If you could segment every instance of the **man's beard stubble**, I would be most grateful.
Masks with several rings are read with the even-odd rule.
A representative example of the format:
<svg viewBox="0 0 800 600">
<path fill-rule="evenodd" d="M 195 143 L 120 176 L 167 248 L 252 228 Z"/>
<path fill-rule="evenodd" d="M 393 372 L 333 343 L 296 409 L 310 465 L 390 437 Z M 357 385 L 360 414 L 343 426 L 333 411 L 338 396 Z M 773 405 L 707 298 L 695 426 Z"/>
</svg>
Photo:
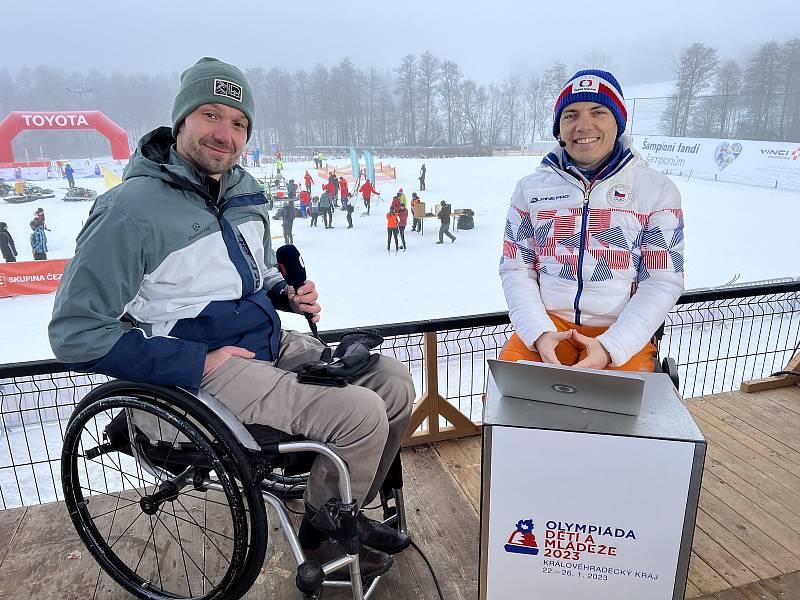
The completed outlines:
<svg viewBox="0 0 800 600">
<path fill-rule="evenodd" d="M 219 175 L 231 169 L 234 165 L 238 163 L 241 153 L 241 151 L 227 161 L 219 160 L 211 160 L 204 154 L 202 145 L 200 140 L 192 140 L 186 144 L 185 149 L 186 156 L 193 164 L 197 170 L 207 175 Z"/>
</svg>

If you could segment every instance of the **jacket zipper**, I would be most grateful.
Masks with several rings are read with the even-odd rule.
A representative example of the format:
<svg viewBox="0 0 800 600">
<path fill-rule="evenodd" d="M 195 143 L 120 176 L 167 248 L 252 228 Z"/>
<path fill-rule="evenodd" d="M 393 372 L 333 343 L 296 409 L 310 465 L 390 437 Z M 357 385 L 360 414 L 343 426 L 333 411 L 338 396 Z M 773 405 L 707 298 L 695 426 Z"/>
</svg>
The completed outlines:
<svg viewBox="0 0 800 600">
<path fill-rule="evenodd" d="M 579 304 L 583 286 L 583 281 L 582 268 L 585 249 L 585 242 L 588 219 L 587 217 L 588 211 L 589 198 L 591 190 L 591 183 L 588 187 L 584 186 L 584 199 L 582 212 L 581 235 L 579 245 L 579 251 L 577 269 L 577 280 L 578 284 L 577 291 L 574 303 L 575 315 L 575 325 L 581 325 Z"/>
<path fill-rule="evenodd" d="M 206 206 L 214 215 L 217 220 L 221 232 L 223 231 L 222 214 L 225 205 L 231 198 L 225 198 L 222 203 L 218 204 L 212 199 L 212 203 L 206 202 Z M 251 259 L 255 265 L 255 259 L 248 249 L 249 258 L 245 256 L 245 252 L 244 248 L 247 248 L 246 241 L 242 238 L 240 232 L 233 230 L 235 235 L 238 248 L 248 266 L 251 264 Z M 260 273 L 257 268 L 255 269 L 249 269 L 251 277 L 253 280 L 253 290 L 257 289 L 263 282 Z"/>
<path fill-rule="evenodd" d="M 606 165 L 603 169 L 594 176 L 592 180 L 588 182 L 588 186 L 584 182 L 583 187 L 584 200 L 582 210 L 581 238 L 579 244 L 579 253 L 577 269 L 577 280 L 578 286 L 574 302 L 575 320 L 575 325 L 581 325 L 579 304 L 583 286 L 583 281 L 582 268 L 586 242 L 586 235 L 588 224 L 588 212 L 589 196 L 595 182 L 604 177 L 609 165 Z M 560 175 L 567 181 L 569 180 L 556 165 L 551 165 L 552 170 Z M 586 181 L 581 175 L 580 180 Z"/>
</svg>

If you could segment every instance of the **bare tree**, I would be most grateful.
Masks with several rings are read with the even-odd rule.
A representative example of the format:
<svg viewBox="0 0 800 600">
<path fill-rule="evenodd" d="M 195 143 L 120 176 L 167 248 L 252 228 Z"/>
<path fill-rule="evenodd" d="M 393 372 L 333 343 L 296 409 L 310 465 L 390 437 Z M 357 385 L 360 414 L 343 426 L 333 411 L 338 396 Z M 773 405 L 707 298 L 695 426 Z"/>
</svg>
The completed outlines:
<svg viewBox="0 0 800 600">
<path fill-rule="evenodd" d="M 747 105 L 746 125 L 748 134 L 758 139 L 775 139 L 778 130 L 777 117 L 779 113 L 779 94 L 781 90 L 780 61 L 780 46 L 775 42 L 769 42 L 761 46 L 751 58 L 746 68 L 744 92 Z"/>
<path fill-rule="evenodd" d="M 436 88 L 440 75 L 440 62 L 431 52 L 427 51 L 419 57 L 418 68 L 417 86 L 420 103 L 420 116 L 422 120 L 421 143 L 428 145 L 432 142 L 431 129 L 431 121 L 437 119 L 435 100 Z"/>
<path fill-rule="evenodd" d="M 783 94 L 778 129 L 778 139 L 785 141 L 797 139 L 798 133 L 800 133 L 800 38 L 795 38 L 782 45 L 780 52 L 780 64 L 783 82 Z"/>
<path fill-rule="evenodd" d="M 486 92 L 483 86 L 478 87 L 474 81 L 469 79 L 464 82 L 461 97 L 461 108 L 460 112 L 463 117 L 464 130 L 462 134 L 463 139 L 476 146 L 483 145 L 485 138 L 484 139 L 483 125 L 485 120 L 486 100 Z"/>
<path fill-rule="evenodd" d="M 336 127 L 334 142 L 338 145 L 347 145 L 355 143 L 357 138 L 356 132 L 358 116 L 358 101 L 357 94 L 362 86 L 362 76 L 355 68 L 350 58 L 345 58 L 335 67 L 331 71 L 330 85 L 332 92 L 330 100 Z"/>
<path fill-rule="evenodd" d="M 500 135 L 502 128 L 504 115 L 502 108 L 503 97 L 501 88 L 493 84 L 488 87 L 486 111 L 487 124 L 486 139 L 489 144 L 495 146 L 500 144 Z"/>
<path fill-rule="evenodd" d="M 505 114 L 505 120 L 508 127 L 507 140 L 508 145 L 513 146 L 519 146 L 520 121 L 524 120 L 524 110 L 521 110 L 523 102 L 523 89 L 521 81 L 518 77 L 511 77 L 503 82 L 502 86 L 503 102 L 503 110 Z"/>
<path fill-rule="evenodd" d="M 457 64 L 449 60 L 445 60 L 441 66 L 441 75 L 438 83 L 437 90 L 442 102 L 447 124 L 447 144 L 452 146 L 454 142 L 455 127 L 458 114 L 458 107 L 462 74 L 461 70 Z"/>
<path fill-rule="evenodd" d="M 329 95 L 333 92 L 329 92 L 330 78 L 328 71 L 321 63 L 314 67 L 309 78 L 312 112 L 316 119 L 312 119 L 312 123 L 315 120 L 317 124 L 314 133 L 316 142 L 325 145 L 329 143 L 328 108 L 329 110 Z"/>
<path fill-rule="evenodd" d="M 298 137 L 301 145 L 309 145 L 311 142 L 311 133 L 309 107 L 309 90 L 310 86 L 309 77 L 305 70 L 300 70 L 295 75 L 295 83 L 294 87 L 296 95 L 296 104 L 298 112 Z"/>
<path fill-rule="evenodd" d="M 698 103 L 698 99 L 702 92 L 710 86 L 713 80 L 718 62 L 716 50 L 701 43 L 695 43 L 683 49 L 679 58 L 674 65 L 674 70 L 676 81 L 673 93 L 670 98 L 667 110 L 662 114 L 662 128 L 669 136 L 686 136 L 691 116 Z"/>
<path fill-rule="evenodd" d="M 713 120 L 712 128 L 708 131 L 710 135 L 723 138 L 735 136 L 737 132 L 741 115 L 741 95 L 743 79 L 743 71 L 735 61 L 729 60 L 723 63 L 719 69 L 714 84 L 714 95 L 710 100 L 708 111 Z"/>
<path fill-rule="evenodd" d="M 529 125 L 529 141 L 534 141 L 537 139 L 547 139 L 551 137 L 549 130 L 552 123 L 552 118 L 547 118 L 552 112 L 552 108 L 547 105 L 545 101 L 545 88 L 543 80 L 541 77 L 532 76 L 525 91 L 525 108 Z"/>
<path fill-rule="evenodd" d="M 417 74 L 417 61 L 415 55 L 409 54 L 402 59 L 401 64 L 396 70 L 398 77 L 396 92 L 400 94 L 401 98 L 401 118 L 407 123 L 406 132 L 406 143 L 412 145 L 416 145 L 416 121 L 415 98 Z"/>
<path fill-rule="evenodd" d="M 566 66 L 560 62 L 556 62 L 546 69 L 541 78 L 543 97 L 544 103 L 548 106 L 553 107 L 563 87 L 567 81 L 567 75 Z"/>
</svg>

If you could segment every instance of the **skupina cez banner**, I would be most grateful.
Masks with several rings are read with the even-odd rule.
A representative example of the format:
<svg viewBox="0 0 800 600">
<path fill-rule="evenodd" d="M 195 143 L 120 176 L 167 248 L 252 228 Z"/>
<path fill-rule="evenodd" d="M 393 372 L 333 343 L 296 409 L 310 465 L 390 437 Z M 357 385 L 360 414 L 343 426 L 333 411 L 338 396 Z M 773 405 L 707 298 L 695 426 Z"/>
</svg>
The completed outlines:
<svg viewBox="0 0 800 600">
<path fill-rule="evenodd" d="M 665 172 L 688 174 L 690 171 L 702 176 L 718 175 L 720 180 L 736 181 L 764 185 L 773 185 L 777 182 L 778 187 L 800 188 L 800 142 L 795 143 L 699 138 L 681 138 L 661 136 L 646 136 L 634 135 L 631 143 L 654 169 Z"/>
<path fill-rule="evenodd" d="M 0 298 L 23 295 L 44 294 L 55 292 L 59 285 L 65 267 L 68 261 L 64 259 L 42 261 L 28 261 L 9 263 L 0 263 Z"/>
</svg>

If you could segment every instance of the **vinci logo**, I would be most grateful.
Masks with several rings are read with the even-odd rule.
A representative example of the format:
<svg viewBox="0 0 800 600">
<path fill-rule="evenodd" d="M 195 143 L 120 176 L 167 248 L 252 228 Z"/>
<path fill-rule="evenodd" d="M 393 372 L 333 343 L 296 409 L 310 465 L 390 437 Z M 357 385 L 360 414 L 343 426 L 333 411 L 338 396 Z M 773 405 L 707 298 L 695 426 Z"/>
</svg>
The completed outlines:
<svg viewBox="0 0 800 600">
<path fill-rule="evenodd" d="M 800 159 L 800 147 L 799 147 L 793 151 L 791 155 L 792 160 L 798 160 L 799 157 Z"/>
<path fill-rule="evenodd" d="M 517 522 L 515 531 L 511 533 L 504 547 L 505 552 L 538 555 L 539 551 L 535 537 L 533 533 L 534 524 L 532 519 L 525 519 Z"/>
</svg>

